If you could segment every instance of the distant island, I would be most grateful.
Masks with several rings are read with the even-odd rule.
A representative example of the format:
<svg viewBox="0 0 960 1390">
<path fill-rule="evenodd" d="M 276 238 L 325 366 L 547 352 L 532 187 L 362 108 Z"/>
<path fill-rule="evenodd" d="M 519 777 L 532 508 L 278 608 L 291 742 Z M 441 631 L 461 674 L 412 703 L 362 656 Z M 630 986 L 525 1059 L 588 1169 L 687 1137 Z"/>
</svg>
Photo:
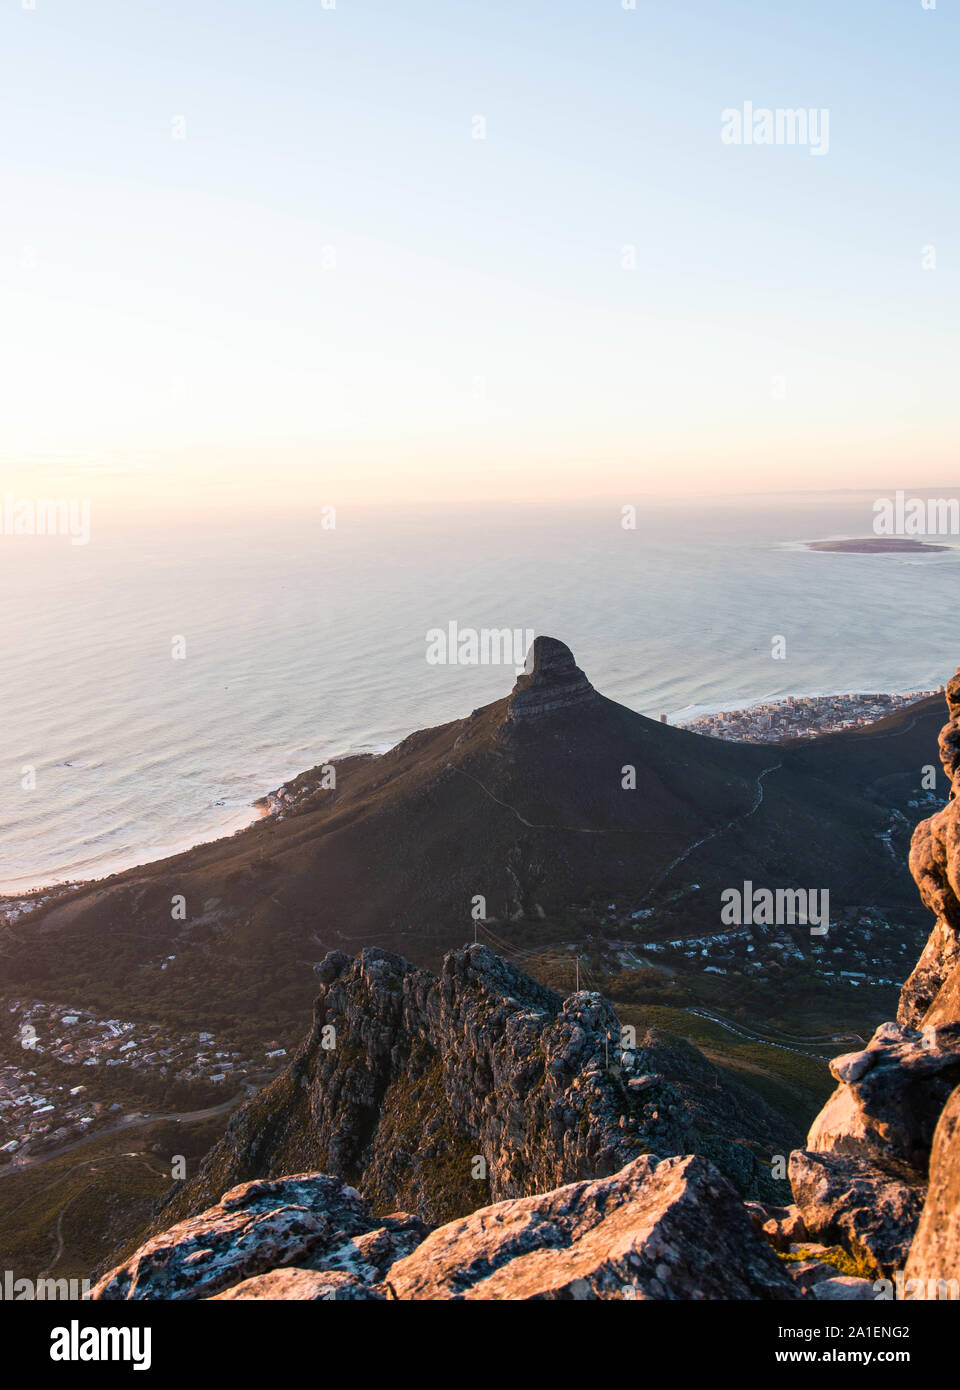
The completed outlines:
<svg viewBox="0 0 960 1390">
<path fill-rule="evenodd" d="M 951 548 L 943 545 L 930 544 L 912 539 L 895 537 L 870 537 L 838 540 L 807 542 L 805 547 L 809 550 L 837 553 L 867 554 L 884 553 L 942 552 Z"/>
</svg>

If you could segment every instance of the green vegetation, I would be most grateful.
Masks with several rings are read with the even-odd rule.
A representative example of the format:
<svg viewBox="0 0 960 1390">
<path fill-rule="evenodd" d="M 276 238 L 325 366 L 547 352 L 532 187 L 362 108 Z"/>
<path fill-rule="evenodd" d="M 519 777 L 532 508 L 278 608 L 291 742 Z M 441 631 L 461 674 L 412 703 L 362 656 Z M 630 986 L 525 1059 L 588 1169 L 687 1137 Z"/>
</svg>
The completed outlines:
<svg viewBox="0 0 960 1390">
<path fill-rule="evenodd" d="M 835 1268 L 840 1275 L 871 1280 L 881 1277 L 881 1272 L 870 1256 L 863 1250 L 853 1256 L 840 1246 L 832 1246 L 822 1250 L 816 1247 L 802 1246 L 795 1251 L 784 1253 L 778 1252 L 781 1259 L 787 1262 L 799 1262 L 809 1259 L 816 1259 Z"/>
<path fill-rule="evenodd" d="M 654 968 L 625 970 L 615 975 L 605 975 L 600 979 L 601 992 L 616 1004 L 624 1003 L 641 1005 L 654 1004 L 679 1007 L 695 1004 L 697 1001 L 688 984 L 681 979 Z"/>
<path fill-rule="evenodd" d="M 190 1124 L 165 1121 L 101 1137 L 73 1151 L 0 1178 L 0 1267 L 11 1269 L 16 1277 L 91 1278 L 119 1261 L 142 1241 L 150 1224 L 154 1205 L 172 1186 L 171 1167 L 174 1154 L 186 1157 L 188 1175 L 196 1172 L 203 1155 L 224 1130 L 227 1116 Z"/>
<path fill-rule="evenodd" d="M 617 1006 L 621 1023 L 634 1024 L 639 1030 L 654 1027 L 687 1040 L 701 1050 L 707 1058 L 738 1082 L 762 1097 L 766 1102 L 805 1131 L 835 1086 L 826 1062 L 799 1052 L 738 1037 L 712 1021 L 679 1009 L 646 1004 L 642 1006 Z"/>
<path fill-rule="evenodd" d="M 490 1202 L 489 1181 L 472 1177 L 472 1162 L 477 1150 L 475 1141 L 458 1128 L 443 1093 L 441 1057 L 437 1052 L 412 1058 L 409 1070 L 394 1081 L 384 1096 L 377 1136 L 377 1157 L 365 1176 L 364 1191 L 373 1211 L 388 1212 L 400 1208 L 429 1214 L 429 1219 L 438 1224 L 457 1219 Z"/>
</svg>

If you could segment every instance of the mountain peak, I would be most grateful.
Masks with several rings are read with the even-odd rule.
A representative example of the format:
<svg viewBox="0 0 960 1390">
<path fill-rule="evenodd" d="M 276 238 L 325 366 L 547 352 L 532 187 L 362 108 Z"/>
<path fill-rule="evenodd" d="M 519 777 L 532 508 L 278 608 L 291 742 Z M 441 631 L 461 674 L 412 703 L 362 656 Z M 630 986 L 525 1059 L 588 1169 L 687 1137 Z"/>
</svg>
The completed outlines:
<svg viewBox="0 0 960 1390">
<path fill-rule="evenodd" d="M 594 701 L 599 697 L 582 670 L 576 665 L 572 652 L 563 642 L 548 636 L 538 636 L 534 641 L 527 655 L 524 673 L 518 677 L 509 702 L 507 718 L 514 721 L 537 717 L 544 714 Z"/>
</svg>

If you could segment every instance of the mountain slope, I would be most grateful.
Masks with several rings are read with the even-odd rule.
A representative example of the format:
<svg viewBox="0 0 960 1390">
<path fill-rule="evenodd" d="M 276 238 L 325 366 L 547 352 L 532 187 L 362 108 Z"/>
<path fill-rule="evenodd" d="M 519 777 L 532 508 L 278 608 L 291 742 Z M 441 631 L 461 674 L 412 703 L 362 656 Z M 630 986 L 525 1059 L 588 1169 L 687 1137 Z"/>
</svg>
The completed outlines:
<svg viewBox="0 0 960 1390">
<path fill-rule="evenodd" d="M 792 1205 L 742 1204 L 721 1172 L 733 1146 L 729 1094 L 718 1100 L 721 1142 L 711 1155 L 682 1156 L 673 1143 L 710 1142 L 709 1124 L 677 1124 L 702 1106 L 706 1075 L 695 1063 L 679 1070 L 691 1093 L 656 1069 L 666 1055 L 654 1037 L 622 1049 L 613 1011 L 599 996 L 579 993 L 563 1002 L 479 945 L 449 956 L 439 980 L 377 950 L 355 961 L 333 954 L 322 964 L 314 1029 L 282 1079 L 240 1111 L 196 1178 L 166 1203 L 157 1234 L 97 1284 L 94 1299 L 206 1298 L 367 1300 L 824 1299 L 835 1300 L 960 1299 L 955 1263 L 960 1245 L 960 1018 L 955 1004 L 959 806 L 955 798 L 914 835 L 911 864 L 923 897 L 938 917 L 920 965 L 902 990 L 901 1014 L 921 1025 L 883 1023 L 865 1048 L 830 1062 L 837 1087 L 789 1163 Z M 469 1172 L 475 1205 L 488 1192 L 500 1200 L 427 1234 L 417 1217 L 385 1212 L 401 1194 L 426 1210 L 437 1205 L 436 1172 L 444 1164 L 460 1176 L 454 1203 L 470 1202 L 463 1185 Z M 948 689 L 949 723 L 940 736 L 941 759 L 955 790 L 960 769 L 960 672 Z M 362 1183 L 366 1197 L 319 1171 L 283 1175 L 310 1161 Z M 219 1192 L 252 1171 L 265 1177 Z M 543 1193 L 542 1182 L 578 1180 Z M 167 1229 L 169 1220 L 205 1209 Z M 767 1132 L 757 1147 L 780 1141 Z"/>
<path fill-rule="evenodd" d="M 909 878 L 877 839 L 890 817 L 869 787 L 881 773 L 910 776 L 920 764 L 926 710 L 864 739 L 852 736 L 783 749 L 723 743 L 653 722 L 595 693 L 562 643 L 538 637 L 529 674 L 519 678 L 514 694 L 451 724 L 418 732 L 381 757 L 352 757 L 336 765 L 336 788 L 325 788 L 320 768 L 293 781 L 274 799 L 279 812 L 231 838 L 81 888 L 50 903 L 3 935 L 3 990 L 216 1029 L 240 1018 L 253 1034 L 295 1036 L 310 1004 L 303 966 L 331 949 L 381 945 L 431 968 L 464 937 L 475 899 L 483 898 L 485 915 L 516 945 L 557 935 L 536 927 L 575 904 L 621 897 L 641 906 L 693 874 L 710 892 L 706 915 L 715 920 L 718 891 L 740 881 L 829 886 L 834 902 L 857 901 L 867 875 L 877 900 L 910 905 Z M 185 921 L 172 914 L 172 900 L 186 899 Z M 623 768 L 635 768 L 636 788 L 625 789 Z"/>
<path fill-rule="evenodd" d="M 783 1196 L 769 1174 L 770 1154 L 787 1151 L 801 1136 L 763 1101 L 721 1075 L 695 1048 L 651 1030 L 625 1047 L 613 1007 L 594 993 L 582 991 L 562 1000 L 480 944 L 447 954 L 438 978 L 376 948 L 366 950 L 355 960 L 334 952 L 317 968 L 320 984 L 312 1030 L 284 1074 L 239 1110 L 195 1179 L 183 1185 L 163 1208 L 163 1222 L 201 1210 L 238 1182 L 318 1168 L 358 1185 L 374 1212 L 410 1209 L 429 1222 L 452 1219 L 490 1201 L 542 1192 L 565 1182 L 610 1175 L 639 1153 L 708 1155 L 746 1196 Z"/>
</svg>

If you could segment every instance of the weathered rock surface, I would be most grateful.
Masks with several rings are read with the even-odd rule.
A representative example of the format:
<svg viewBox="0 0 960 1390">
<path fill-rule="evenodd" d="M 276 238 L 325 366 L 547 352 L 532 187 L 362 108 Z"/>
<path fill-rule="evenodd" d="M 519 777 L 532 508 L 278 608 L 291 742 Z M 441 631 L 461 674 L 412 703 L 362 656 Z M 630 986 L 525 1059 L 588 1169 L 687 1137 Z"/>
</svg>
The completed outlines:
<svg viewBox="0 0 960 1390">
<path fill-rule="evenodd" d="M 644 1155 L 611 1178 L 567 1186 L 542 1196 L 503 1202 L 434 1231 L 415 1252 L 392 1267 L 387 1281 L 399 1299 L 490 1300 L 573 1300 L 616 1299 L 697 1300 L 715 1298 L 790 1299 L 798 1296 L 795 1284 L 753 1229 L 739 1196 L 711 1163 L 699 1157 L 660 1159 Z"/>
<path fill-rule="evenodd" d="M 802 1223 L 808 1237 L 827 1243 L 840 1242 L 855 1258 L 868 1259 L 877 1270 L 884 1273 L 903 1267 L 920 1217 L 925 1193 L 923 1187 L 912 1185 L 882 1171 L 873 1163 L 845 1153 L 816 1153 L 798 1149 L 790 1156 L 790 1179 Z"/>
<path fill-rule="evenodd" d="M 297 1268 L 284 1268 L 247 1279 L 221 1293 L 212 1296 L 211 1301 L 386 1301 L 387 1295 L 381 1286 L 365 1285 L 342 1271 L 323 1272 Z"/>
<path fill-rule="evenodd" d="M 784 1269 L 804 1296 L 810 1296 L 817 1284 L 837 1278 L 837 1270 L 835 1266 L 815 1257 L 783 1262 Z"/>
<path fill-rule="evenodd" d="M 227 1187 L 255 1178 L 313 1169 L 342 1176 L 361 1189 L 374 1210 L 412 1209 L 434 1225 L 496 1200 L 544 1192 L 564 1183 L 613 1174 L 639 1153 L 652 1150 L 665 1155 L 701 1152 L 711 1158 L 745 1195 L 782 1196 L 762 1162 L 768 1153 L 788 1150 L 796 1141 L 792 1128 L 758 1098 L 722 1074 L 690 1045 L 650 1031 L 629 1051 L 620 1049 L 620 1026 L 611 1004 L 585 990 L 563 1000 L 481 945 L 447 954 L 439 978 L 381 950 L 366 950 L 356 959 L 332 952 L 317 969 L 320 983 L 312 1031 L 284 1075 L 239 1110 L 195 1179 L 175 1193 L 162 1212 L 165 1223 L 211 1205 Z"/>
<path fill-rule="evenodd" d="M 770 1207 L 756 1202 L 746 1202 L 745 1206 L 755 1230 L 776 1250 L 782 1252 L 789 1251 L 791 1247 L 808 1239 L 808 1234 L 798 1207 L 794 1205 L 783 1207 Z"/>
<path fill-rule="evenodd" d="M 940 757 L 952 788 L 949 805 L 916 828 L 911 845 L 910 867 L 924 902 L 937 919 L 919 962 L 901 991 L 899 1024 L 881 1024 L 866 1048 L 830 1062 L 838 1087 L 810 1128 L 806 1148 L 790 1155 L 790 1180 L 804 1226 L 811 1237 L 839 1241 L 857 1259 L 871 1264 L 886 1275 L 903 1274 L 905 1264 L 918 1279 L 939 1270 L 954 1278 L 960 1249 L 957 1212 L 960 1205 L 960 1146 L 957 1141 L 960 1071 L 960 768 L 960 672 L 947 686 L 949 722 L 940 733 Z M 782 1249 L 782 1235 L 775 1221 L 763 1234 Z"/>
<path fill-rule="evenodd" d="M 923 1032 L 888 1022 L 879 1027 L 865 1050 L 835 1058 L 829 1066 L 839 1085 L 809 1131 L 807 1147 L 817 1153 L 848 1154 L 863 1160 L 871 1159 L 910 1182 L 925 1183 L 934 1131 L 947 1098 L 960 1080 L 960 1024 L 924 1028 Z"/>
<path fill-rule="evenodd" d="M 320 1174 L 299 1174 L 282 1179 L 250 1182 L 227 1191 L 217 1205 L 145 1242 L 127 1261 L 105 1275 L 90 1292 L 93 1300 L 183 1300 L 209 1298 L 245 1280 L 289 1266 L 342 1271 L 346 1282 L 373 1284 L 382 1270 L 420 1243 L 428 1228 L 405 1213 L 377 1221 L 369 1217 L 358 1192 L 336 1178 Z"/>
<path fill-rule="evenodd" d="M 527 669 L 518 678 L 508 703 L 506 719 L 508 724 L 540 717 L 545 714 L 597 701 L 599 697 L 585 674 L 576 664 L 570 649 L 557 639 L 542 636 L 535 639 L 527 658 Z"/>
<path fill-rule="evenodd" d="M 867 1049 L 834 1059 L 830 1065 L 839 1086 L 811 1126 L 806 1149 L 793 1152 L 790 1162 L 790 1179 L 802 1227 L 815 1240 L 840 1241 L 854 1259 L 880 1274 L 902 1270 L 923 1209 L 931 1143 L 944 1103 L 960 1077 L 960 1027 L 925 1027 L 923 1032 L 889 1022 L 878 1028 Z M 785 1239 L 778 1221 L 760 1227 L 775 1249 L 784 1249 Z"/>
<path fill-rule="evenodd" d="M 812 1289 L 814 1298 L 820 1301 L 872 1301 L 877 1297 L 873 1282 L 852 1276 L 836 1276 L 831 1278 L 817 1282 Z"/>
<path fill-rule="evenodd" d="M 940 759 L 952 786 L 950 802 L 942 811 L 916 828 L 911 848 L 910 867 L 926 905 L 936 914 L 936 923 L 917 966 L 902 991 L 898 1017 L 904 1022 L 922 1024 L 925 1041 L 948 1036 L 953 1042 L 960 1019 L 960 671 L 947 685 L 948 723 L 939 734 Z M 960 1086 L 946 1102 L 936 1124 L 929 1167 L 929 1190 L 904 1274 L 908 1285 L 913 1281 L 921 1297 L 944 1297 L 940 1281 L 960 1280 Z M 942 1080 L 960 1081 L 955 1069 L 943 1071 Z M 923 1115 L 923 1128 L 928 1129 L 929 1115 Z M 954 1282 L 948 1296 L 957 1289 Z"/>
<path fill-rule="evenodd" d="M 923 901 L 937 919 L 918 963 L 902 989 L 897 1020 L 913 1027 L 960 1022 L 960 801 L 958 797 L 960 770 L 960 671 L 949 682 L 946 692 L 949 720 L 940 733 L 939 748 L 941 761 L 951 785 L 951 799 L 945 808 L 916 827 L 912 840 L 909 864 Z"/>
<path fill-rule="evenodd" d="M 930 1169 L 929 1191 L 905 1271 L 906 1279 L 922 1279 L 924 1286 L 930 1281 L 960 1279 L 960 1087 L 953 1094 L 944 1109 L 935 1134 Z"/>
<path fill-rule="evenodd" d="M 712 1163 L 700 1157 L 661 1159 L 645 1154 L 611 1177 L 567 1185 L 544 1195 L 500 1202 L 431 1232 L 403 1213 L 377 1222 L 354 1190 L 326 1175 L 306 1174 L 274 1182 L 254 1182 L 228 1192 L 215 1207 L 144 1244 L 128 1261 L 105 1276 L 91 1293 L 95 1300 L 164 1299 L 356 1301 L 413 1300 L 700 1300 L 710 1298 L 789 1300 L 801 1296 L 794 1279 L 754 1230 L 742 1201 Z"/>
</svg>

